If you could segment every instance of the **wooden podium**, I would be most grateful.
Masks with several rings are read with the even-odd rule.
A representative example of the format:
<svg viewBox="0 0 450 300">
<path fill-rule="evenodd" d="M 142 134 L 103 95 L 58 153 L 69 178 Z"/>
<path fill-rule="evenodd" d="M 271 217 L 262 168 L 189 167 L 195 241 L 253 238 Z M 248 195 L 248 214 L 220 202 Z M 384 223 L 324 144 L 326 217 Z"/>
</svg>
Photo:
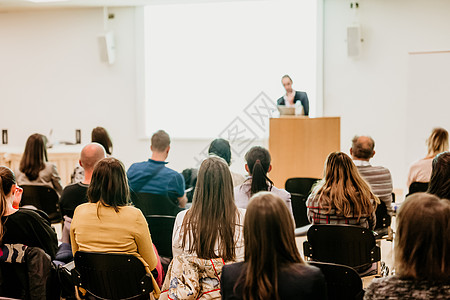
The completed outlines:
<svg viewBox="0 0 450 300">
<path fill-rule="evenodd" d="M 322 178 L 324 165 L 326 159 L 329 153 L 335 151 L 340 151 L 340 117 L 331 117 L 313 118 L 303 117 L 285 116 L 283 117 L 270 119 L 269 150 L 271 154 L 273 170 L 268 174 L 278 188 L 284 188 L 287 179 L 293 177 L 303 177 Z"/>
</svg>

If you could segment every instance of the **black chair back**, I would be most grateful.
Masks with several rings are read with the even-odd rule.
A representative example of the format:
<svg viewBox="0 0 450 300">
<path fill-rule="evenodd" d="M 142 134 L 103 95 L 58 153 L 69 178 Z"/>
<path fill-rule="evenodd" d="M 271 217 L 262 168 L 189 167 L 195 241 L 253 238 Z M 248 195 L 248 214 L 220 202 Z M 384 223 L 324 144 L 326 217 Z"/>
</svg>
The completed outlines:
<svg viewBox="0 0 450 300">
<path fill-rule="evenodd" d="M 320 179 L 312 178 L 291 178 L 286 181 L 285 185 L 285 189 L 291 194 L 291 201 L 295 222 L 296 228 L 298 228 L 309 224 L 309 219 L 308 221 L 307 214 L 306 201 L 311 191 L 312 186 Z"/>
<path fill-rule="evenodd" d="M 148 294 L 153 291 L 152 279 L 150 274 L 147 274 L 144 265 L 139 259 L 132 255 L 122 254 L 100 253 L 77 251 L 74 256 L 75 268 L 71 271 L 75 285 L 84 289 L 91 295 L 99 299 L 128 299 Z"/>
<path fill-rule="evenodd" d="M 62 217 L 59 205 L 59 197 L 54 189 L 49 187 L 44 186 L 28 185 L 22 185 L 23 190 L 22 199 L 19 206 L 31 205 L 35 207 L 40 210 L 44 211 L 49 217 L 51 223 L 57 223 L 62 221 Z"/>
<path fill-rule="evenodd" d="M 144 216 L 149 215 L 156 215 L 175 216 L 184 209 L 179 207 L 166 195 L 162 195 L 147 193 L 132 193 L 132 200 L 133 204 L 143 212 Z"/>
<path fill-rule="evenodd" d="M 347 225 L 341 225 L 322 224 L 311 226 L 307 234 L 307 241 L 303 243 L 304 255 L 312 260 L 316 261 L 340 264 L 348 266 L 357 269 L 374 263 L 381 260 L 381 255 L 380 249 L 377 245 L 373 234 L 371 230 L 359 226 Z"/>
<path fill-rule="evenodd" d="M 419 192 L 425 192 L 428 190 L 429 182 L 413 182 L 409 187 L 409 191 L 406 197 L 412 194 Z"/>
<path fill-rule="evenodd" d="M 363 299 L 364 292 L 361 278 L 355 270 L 347 266 L 343 265 L 329 263 L 317 262 L 310 262 L 309 264 L 320 268 L 325 278 L 327 285 L 327 292 L 329 300 L 351 299 Z"/>
<path fill-rule="evenodd" d="M 159 255 L 165 257 L 172 258 L 172 236 L 175 220 L 175 216 L 155 215 L 147 215 L 146 218 L 148 224 L 152 239 L 152 241 L 158 251 Z"/>
</svg>

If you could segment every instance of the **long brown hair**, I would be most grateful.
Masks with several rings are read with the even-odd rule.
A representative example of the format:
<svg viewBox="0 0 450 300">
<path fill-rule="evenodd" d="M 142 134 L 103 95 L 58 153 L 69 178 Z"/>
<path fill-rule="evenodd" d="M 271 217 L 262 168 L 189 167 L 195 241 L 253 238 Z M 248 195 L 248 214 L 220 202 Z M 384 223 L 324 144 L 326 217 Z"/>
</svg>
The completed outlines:
<svg viewBox="0 0 450 300">
<path fill-rule="evenodd" d="M 245 260 L 244 269 L 240 278 L 235 286 L 235 290 L 242 288 L 243 300 L 270 299 L 279 299 L 278 290 L 278 274 L 281 267 L 285 267 L 293 263 L 304 263 L 299 253 L 295 242 L 294 223 L 290 214 L 283 200 L 277 196 L 269 192 L 259 192 L 252 197 L 247 208 L 244 224 L 245 256 Z"/>
<path fill-rule="evenodd" d="M 119 208 L 122 206 L 130 205 L 130 194 L 127 177 L 125 171 L 124 165 L 118 159 L 112 158 L 105 158 L 99 161 L 95 165 L 91 181 L 87 193 L 87 197 L 91 203 L 95 203 L 99 202 L 106 206 L 113 207 L 116 212 L 119 212 Z"/>
<path fill-rule="evenodd" d="M 237 215 L 237 208 L 234 202 L 234 197 L 232 179 L 228 165 L 222 158 L 216 157 L 209 157 L 202 162 L 198 174 L 197 181 L 193 198 L 192 206 L 187 212 L 184 218 L 181 227 L 183 249 L 188 241 L 189 247 L 189 252 L 196 253 L 199 258 L 208 259 L 220 257 L 226 261 L 235 260 L 235 240 L 234 240 Z M 218 254 L 215 253 L 215 247 L 217 241 L 218 243 Z"/>
<path fill-rule="evenodd" d="M 14 173 L 9 168 L 2 166 L 0 166 L 0 220 L 5 214 L 7 210 L 7 202 L 6 198 L 11 192 L 12 186 L 16 183 L 16 179 Z M 0 221 L 0 243 L 1 243 L 4 233 L 3 223 L 4 222 Z"/>
<path fill-rule="evenodd" d="M 395 252 L 395 262 L 397 274 L 401 277 L 417 279 L 438 280 L 446 280 L 450 279 L 450 201 L 442 199 L 427 193 L 415 193 L 407 198 L 400 208 L 397 219 L 397 226 Z"/>
<path fill-rule="evenodd" d="M 91 142 L 95 142 L 101 144 L 104 148 L 107 154 L 110 155 L 112 154 L 113 146 L 111 139 L 106 129 L 102 127 L 97 127 L 92 130 L 91 137 Z"/>
<path fill-rule="evenodd" d="M 39 172 L 45 168 L 45 162 L 48 161 L 47 154 L 47 149 L 46 144 L 47 140 L 45 136 L 41 134 L 35 133 L 28 138 L 26 144 L 24 152 L 20 162 L 19 170 L 27 176 L 30 181 L 37 179 L 39 175 Z"/>
<path fill-rule="evenodd" d="M 433 129 L 431 134 L 427 140 L 428 154 L 428 156 L 432 156 L 433 157 L 442 152 L 450 150 L 449 149 L 449 138 L 447 130 L 443 128 L 438 127 Z"/>
<path fill-rule="evenodd" d="M 316 194 L 322 207 L 328 209 L 327 214 L 335 207 L 336 213 L 345 217 L 349 217 L 358 216 L 358 220 L 363 215 L 370 215 L 376 209 L 376 205 L 380 203 L 379 199 L 373 194 L 369 185 L 360 175 L 355 165 L 349 156 L 342 152 L 331 152 L 327 158 L 324 173 L 324 177 L 316 186 L 313 193 Z"/>
</svg>

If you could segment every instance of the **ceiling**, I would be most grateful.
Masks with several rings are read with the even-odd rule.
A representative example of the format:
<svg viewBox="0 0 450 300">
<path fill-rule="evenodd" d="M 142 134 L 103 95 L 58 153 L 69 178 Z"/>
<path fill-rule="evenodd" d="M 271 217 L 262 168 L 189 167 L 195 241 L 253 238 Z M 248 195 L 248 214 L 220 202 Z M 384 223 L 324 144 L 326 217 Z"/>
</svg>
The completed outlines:
<svg viewBox="0 0 450 300">
<path fill-rule="evenodd" d="M 65 8 L 88 7 L 117 7 L 138 6 L 156 4 L 190 3 L 209 2 L 240 1 L 238 0 L 72 0 L 55 2 L 41 3 L 36 3 L 25 0 L 0 0 L 0 11 L 30 10 L 56 8 Z"/>
</svg>

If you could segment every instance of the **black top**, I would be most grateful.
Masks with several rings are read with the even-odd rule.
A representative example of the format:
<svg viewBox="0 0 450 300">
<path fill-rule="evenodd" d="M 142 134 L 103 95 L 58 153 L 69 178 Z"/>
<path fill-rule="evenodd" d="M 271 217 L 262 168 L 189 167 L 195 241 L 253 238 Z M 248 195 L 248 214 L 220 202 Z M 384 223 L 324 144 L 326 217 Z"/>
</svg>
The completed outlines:
<svg viewBox="0 0 450 300">
<path fill-rule="evenodd" d="M 305 116 L 309 116 L 309 100 L 306 92 L 296 91 L 294 98 L 294 103 L 298 101 L 302 104 L 304 111 Z M 277 100 L 277 105 L 285 105 L 285 101 L 284 96 Z"/>
<path fill-rule="evenodd" d="M 67 216 L 73 219 L 73 214 L 76 207 L 81 204 L 88 202 L 87 195 L 87 191 L 89 185 L 81 183 L 77 183 L 66 186 L 63 191 L 60 200 L 60 206 L 61 212 L 63 216 Z"/>
<path fill-rule="evenodd" d="M 33 247 L 38 247 L 42 249 L 54 259 L 58 246 L 57 236 L 50 223 L 46 214 L 39 210 L 32 210 L 24 208 L 21 208 L 11 215 L 2 217 L 2 221 L 4 228 L 4 235 L 2 239 L 2 243 L 7 244 L 14 244 L 18 243 Z"/>
<path fill-rule="evenodd" d="M 326 284 L 325 279 L 321 271 L 316 267 L 304 264 L 295 263 L 281 269 L 278 280 L 278 293 L 280 299 L 327 299 Z M 221 291 L 222 299 L 232 299 L 234 300 L 243 299 L 242 290 L 238 288 L 234 293 L 234 287 L 237 281 L 240 277 L 245 263 L 242 262 L 224 266 L 222 271 L 221 282 Z"/>
</svg>

